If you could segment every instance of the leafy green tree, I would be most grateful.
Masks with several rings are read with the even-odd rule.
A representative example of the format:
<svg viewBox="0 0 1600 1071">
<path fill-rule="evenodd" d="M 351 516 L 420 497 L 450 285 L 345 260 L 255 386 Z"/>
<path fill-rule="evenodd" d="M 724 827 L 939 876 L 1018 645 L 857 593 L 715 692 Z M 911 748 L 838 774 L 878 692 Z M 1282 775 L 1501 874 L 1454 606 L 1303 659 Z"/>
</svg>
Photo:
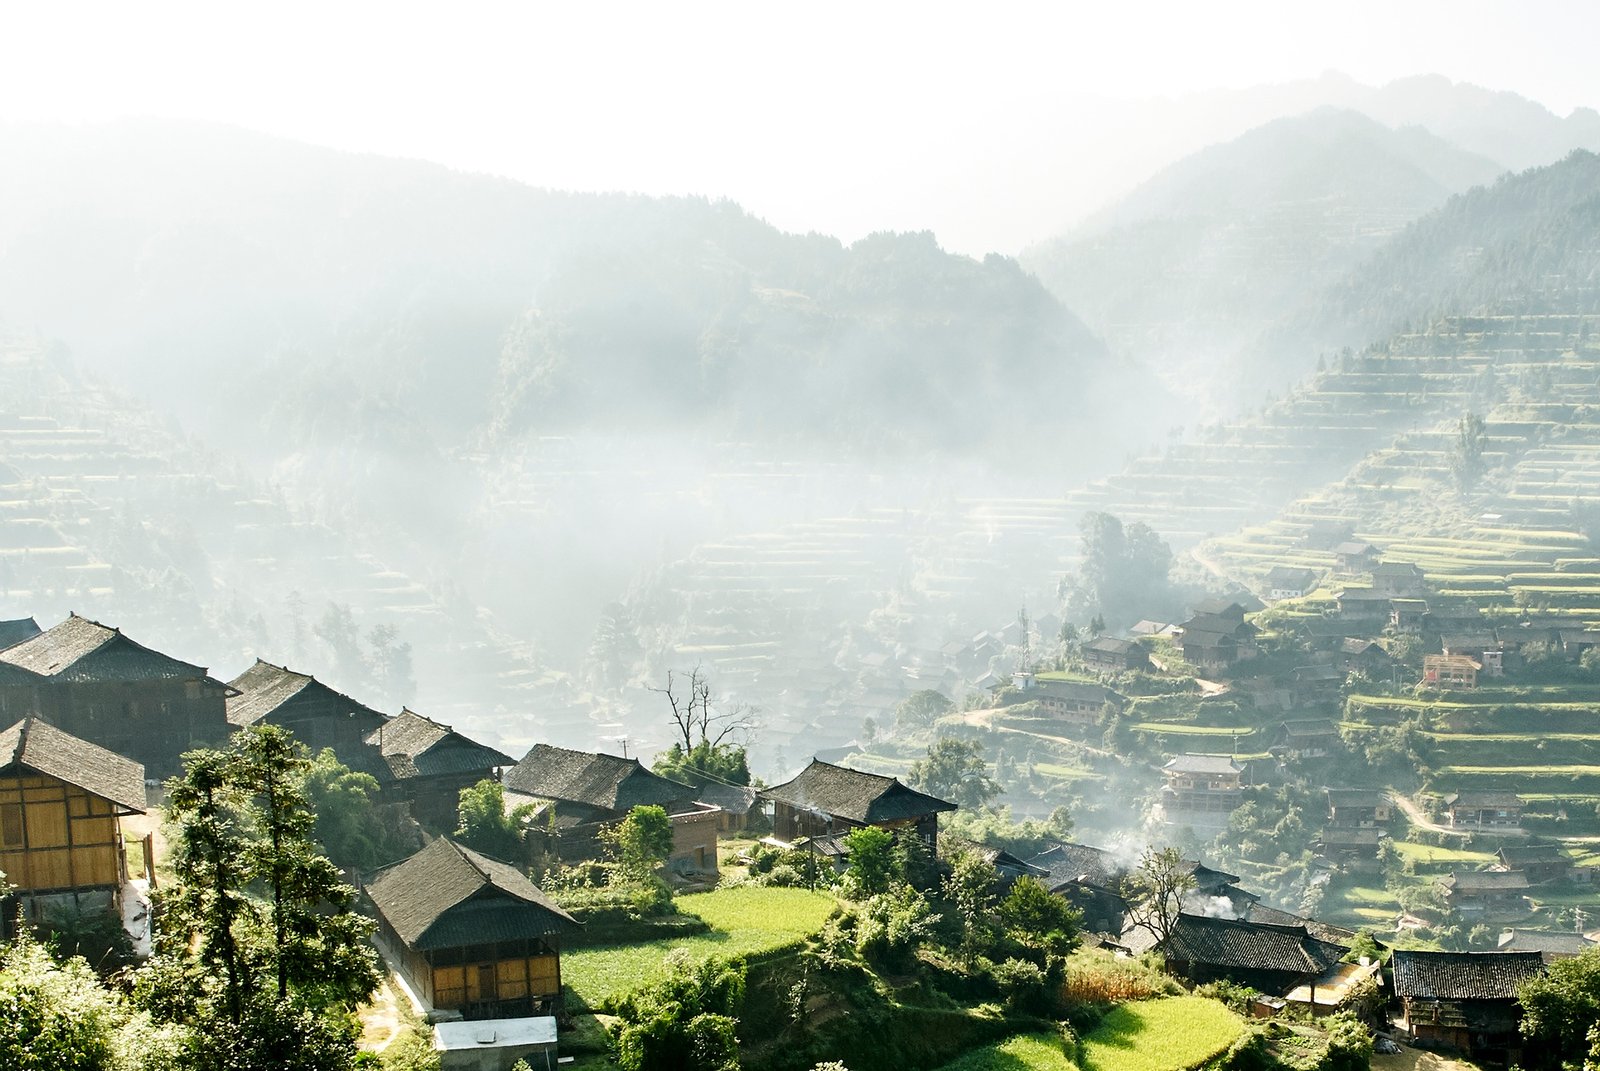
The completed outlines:
<svg viewBox="0 0 1600 1071">
<path fill-rule="evenodd" d="M 853 899 L 861 899 L 886 892 L 895 876 L 895 835 L 877 827 L 866 826 L 853 829 L 844 839 L 849 855 L 848 868 L 845 875 L 846 888 Z"/>
<path fill-rule="evenodd" d="M 1600 947 L 1590 947 L 1575 957 L 1551 963 L 1545 974 L 1524 984 L 1518 992 L 1524 1014 L 1519 1029 L 1529 1043 L 1524 1054 L 1525 1066 L 1540 1068 L 1560 1068 L 1578 1071 L 1593 1054 L 1593 1028 L 1600 1020 Z"/>
<path fill-rule="evenodd" d="M 1037 854 L 1053 843 L 1070 839 L 1074 828 L 1070 812 L 1065 806 L 1055 808 L 1047 819 L 1014 819 L 1010 805 L 997 808 L 989 807 L 979 809 L 967 808 L 942 816 L 941 827 L 947 832 L 960 838 L 990 847 L 1003 849 L 1021 857 L 1027 857 Z"/>
<path fill-rule="evenodd" d="M 993 911 L 998 876 L 994 867 L 975 852 L 961 851 L 952 858 L 950 872 L 944 880 L 941 891 L 960 927 L 960 953 L 969 964 L 990 945 L 993 934 Z"/>
<path fill-rule="evenodd" d="M 1015 881 L 999 904 L 996 914 L 1007 935 L 1020 944 L 1048 950 L 1057 954 L 1064 954 L 1076 946 L 1082 917 L 1064 898 L 1052 895 L 1039 880 L 1029 875 L 1024 875 Z"/>
<path fill-rule="evenodd" d="M 1458 490 L 1464 492 L 1471 489 L 1482 475 L 1485 468 L 1483 456 L 1488 440 L 1485 421 L 1477 413 L 1468 413 L 1462 417 L 1458 423 L 1449 460 L 1452 475 Z"/>
<path fill-rule="evenodd" d="M 366 871 L 395 861 L 421 847 L 417 832 L 394 807 L 380 802 L 380 786 L 372 775 L 355 771 L 344 765 L 331 749 L 325 748 L 312 760 L 304 775 L 302 791 L 315 818 L 315 836 L 332 861 L 349 870 Z"/>
<path fill-rule="evenodd" d="M 526 827 L 535 809 L 534 804 L 523 804 L 506 813 L 503 785 L 492 779 L 486 779 L 459 792 L 457 839 L 466 846 L 496 859 L 513 862 L 519 861 L 522 855 Z"/>
<path fill-rule="evenodd" d="M 931 727 L 938 718 L 950 712 L 954 706 L 953 702 L 937 690 L 924 689 L 914 692 L 899 703 L 895 710 L 895 723 L 901 730 L 910 730 Z"/>
<path fill-rule="evenodd" d="M 670 972 L 664 982 L 622 1000 L 616 1010 L 624 1022 L 616 1037 L 616 1061 L 626 1071 L 738 1071 L 737 1017 L 744 1003 L 746 977 L 743 966 L 725 964 L 713 959 L 694 964 L 685 958 L 669 958 Z"/>
<path fill-rule="evenodd" d="M 620 872 L 632 881 L 647 881 L 653 878 L 656 870 L 670 855 L 673 845 L 673 832 L 669 818 L 664 808 L 654 805 L 633 807 L 625 819 L 606 830 L 604 834 Z"/>
<path fill-rule="evenodd" d="M 925 758 L 914 762 L 907 775 L 907 783 L 918 790 L 967 808 L 979 808 L 1001 792 L 1002 787 L 989 776 L 983 746 L 977 741 L 941 736 L 929 747 Z"/>
<path fill-rule="evenodd" d="M 714 744 L 702 739 L 686 752 L 680 742 L 674 742 L 669 749 L 658 756 L 653 766 L 655 772 L 699 789 L 708 783 L 748 785 L 751 780 L 746 747 L 729 743 Z"/>
<path fill-rule="evenodd" d="M 1155 531 L 1140 521 L 1125 525 L 1115 516 L 1101 512 L 1089 512 L 1080 523 L 1080 568 L 1077 574 L 1062 581 L 1060 589 L 1068 612 L 1075 619 L 1093 619 L 1090 631 L 1105 631 L 1105 622 L 1129 622 L 1141 616 L 1162 614 L 1177 600 L 1170 579 L 1173 552 Z"/>
<path fill-rule="evenodd" d="M 41 946 L 24 936 L 0 952 L 0 1067 L 46 1071 L 96 1071 L 113 1066 L 112 1036 L 117 1018 L 115 1003 L 83 960 L 75 959 L 58 966 Z"/>
</svg>

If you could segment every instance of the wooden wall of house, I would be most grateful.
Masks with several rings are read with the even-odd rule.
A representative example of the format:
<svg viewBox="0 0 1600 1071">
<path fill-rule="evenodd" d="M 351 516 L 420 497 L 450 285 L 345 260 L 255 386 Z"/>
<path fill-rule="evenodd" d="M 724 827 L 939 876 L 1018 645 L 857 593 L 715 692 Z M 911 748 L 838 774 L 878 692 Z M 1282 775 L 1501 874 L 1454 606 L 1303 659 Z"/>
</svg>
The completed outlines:
<svg viewBox="0 0 1600 1071">
<path fill-rule="evenodd" d="M 431 1002 L 435 1008 L 458 1010 L 471 1019 L 533 1013 L 536 1005 L 559 1003 L 561 992 L 559 949 L 552 940 L 511 942 L 460 949 L 446 949 L 427 953 L 431 966 Z"/>
<path fill-rule="evenodd" d="M 180 755 L 195 747 L 224 743 L 232 728 L 226 719 L 225 688 L 202 680 L 170 678 L 119 682 L 58 682 L 40 691 L 40 713 L 53 724 L 71 734 L 144 764 L 148 775 L 157 776 L 178 772 Z"/>
<path fill-rule="evenodd" d="M 350 711 L 348 703 L 316 689 L 317 694 L 309 698 L 302 694 L 269 713 L 263 720 L 287 729 L 315 755 L 325 748 L 331 748 L 343 763 L 353 765 L 373 749 L 363 739 L 382 724 L 382 720 L 364 711 Z"/>
<path fill-rule="evenodd" d="M 0 777 L 0 869 L 21 891 L 36 892 L 115 887 L 123 880 L 119 820 L 111 803 L 56 779 L 33 775 Z"/>
<path fill-rule="evenodd" d="M 410 804 L 413 818 L 425 828 L 435 832 L 450 833 L 457 827 L 460 791 L 473 786 L 486 779 L 493 779 L 495 773 L 491 768 L 463 773 L 410 778 L 402 783 L 400 791 Z"/>
</svg>

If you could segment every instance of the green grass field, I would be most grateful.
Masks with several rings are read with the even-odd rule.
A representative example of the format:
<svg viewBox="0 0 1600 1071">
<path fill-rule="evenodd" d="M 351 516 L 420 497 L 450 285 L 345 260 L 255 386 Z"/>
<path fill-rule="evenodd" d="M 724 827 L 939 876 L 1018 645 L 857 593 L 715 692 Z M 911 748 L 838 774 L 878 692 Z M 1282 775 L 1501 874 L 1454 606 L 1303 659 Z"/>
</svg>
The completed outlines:
<svg viewBox="0 0 1600 1071">
<path fill-rule="evenodd" d="M 1112 1010 L 1098 1028 L 1084 1039 L 1082 1071 L 1188 1071 L 1223 1053 L 1243 1031 L 1243 1021 L 1218 1001 L 1186 995 L 1124 1004 Z M 1045 1033 L 1019 1036 L 971 1051 L 942 1067 L 938 1071 L 1078 1071 L 1078 1065 L 1066 1055 L 1060 1038 Z"/>
<path fill-rule="evenodd" d="M 1394 841 L 1394 846 L 1402 855 L 1417 862 L 1428 863 L 1485 863 L 1493 861 L 1495 857 L 1492 853 L 1462 849 L 1433 846 L 1405 841 Z"/>
<path fill-rule="evenodd" d="M 742 886 L 680 897 L 680 911 L 701 917 L 713 928 L 709 933 L 622 946 L 572 950 L 563 954 L 561 967 L 564 983 L 585 1007 L 600 1008 L 608 999 L 663 978 L 666 954 L 681 947 L 697 958 L 730 957 L 768 952 L 792 944 L 817 931 L 836 905 L 832 896 L 793 888 L 767 888 Z"/>
</svg>

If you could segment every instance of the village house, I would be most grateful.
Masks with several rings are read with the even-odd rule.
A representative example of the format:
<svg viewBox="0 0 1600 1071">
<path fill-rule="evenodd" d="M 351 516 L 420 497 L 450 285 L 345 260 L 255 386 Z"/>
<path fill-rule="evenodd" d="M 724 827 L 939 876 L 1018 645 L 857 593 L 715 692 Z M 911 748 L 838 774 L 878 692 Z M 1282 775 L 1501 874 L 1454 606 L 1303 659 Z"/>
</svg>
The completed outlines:
<svg viewBox="0 0 1600 1071">
<path fill-rule="evenodd" d="M 1282 566 L 1273 566 L 1265 575 L 1263 583 L 1267 593 L 1265 597 L 1268 602 L 1299 598 L 1315 588 L 1318 576 L 1313 570 L 1306 568 Z"/>
<path fill-rule="evenodd" d="M 1519 1025 L 1522 1012 L 1518 999 L 1519 987 L 1545 973 L 1539 952 L 1443 952 L 1395 950 L 1392 957 L 1394 994 L 1403 1007 L 1403 1017 L 1398 1025 L 1412 1041 L 1446 1046 L 1461 1051 L 1481 1063 L 1515 1061 L 1520 1055 Z"/>
<path fill-rule="evenodd" d="M 911 830 L 937 851 L 937 814 L 958 810 L 957 805 L 912 789 L 893 778 L 854 770 L 814 760 L 793 779 L 760 792 L 762 799 L 773 804 L 773 828 L 776 839 L 791 843 L 803 837 L 819 837 L 843 834 L 854 828 L 868 825 L 892 831 Z"/>
<path fill-rule="evenodd" d="M 1503 675 L 1504 657 L 1504 647 L 1491 630 L 1443 635 L 1441 639 L 1442 653 L 1447 656 L 1469 659 L 1479 665 L 1484 676 L 1498 677 Z"/>
<path fill-rule="evenodd" d="M 1445 876 L 1438 882 L 1449 904 L 1465 915 L 1487 912 L 1502 914 L 1521 914 L 1527 910 L 1526 895 L 1529 885 L 1526 874 L 1520 871 L 1457 871 Z"/>
<path fill-rule="evenodd" d="M 1081 654 L 1086 665 L 1094 671 L 1111 674 L 1133 671 L 1147 671 L 1150 667 L 1150 660 L 1144 647 L 1132 641 L 1108 636 L 1102 636 L 1082 645 Z"/>
<path fill-rule="evenodd" d="M 1338 650 L 1338 665 L 1347 672 L 1361 672 L 1371 676 L 1386 674 L 1393 663 L 1386 649 L 1376 641 L 1364 638 L 1348 637 L 1341 640 Z"/>
<path fill-rule="evenodd" d="M 1429 594 L 1423 571 L 1413 563 L 1383 561 L 1371 569 L 1371 591 L 1389 598 L 1420 598 Z"/>
<path fill-rule="evenodd" d="M 1365 588 L 1347 588 L 1337 592 L 1334 596 L 1338 614 L 1344 619 L 1354 621 L 1378 621 L 1388 617 L 1391 612 L 1391 599 L 1389 595 Z"/>
<path fill-rule="evenodd" d="M 561 1007 L 560 936 L 580 925 L 550 900 L 517 868 L 491 859 L 441 836 L 406 860 L 379 872 L 365 887 L 378 917 L 377 941 L 387 959 L 431 1012 L 454 1012 L 471 1021 L 555 1014 Z"/>
<path fill-rule="evenodd" d="M 258 659 L 255 664 L 228 684 L 235 692 L 226 702 L 227 720 L 235 729 L 260 724 L 272 724 L 288 730 L 315 755 L 325 748 L 332 749 L 339 761 L 350 768 L 374 776 L 386 789 L 397 782 L 377 748 L 367 743 L 366 738 L 388 723 L 389 718 L 320 682 L 313 676 L 296 672 Z"/>
<path fill-rule="evenodd" d="M 1558 634 L 1558 640 L 1561 650 L 1569 659 L 1577 659 L 1590 650 L 1600 647 L 1600 629 L 1562 629 Z"/>
<path fill-rule="evenodd" d="M 1170 759 L 1161 769 L 1166 782 L 1162 789 L 1162 803 L 1170 821 L 1176 822 L 1198 815 L 1225 816 L 1238 807 L 1243 786 L 1244 767 L 1228 756 L 1206 755 L 1186 753 Z"/>
<path fill-rule="evenodd" d="M 1226 670 L 1239 660 L 1240 654 L 1236 640 L 1228 632 L 1216 632 L 1185 625 L 1179 641 L 1184 660 L 1200 672 L 1216 672 Z"/>
<path fill-rule="evenodd" d="M 1537 952 L 1547 965 L 1557 960 L 1572 958 L 1595 946 L 1596 942 L 1580 933 L 1516 929 L 1509 929 L 1502 932 L 1498 941 L 1498 950 L 1504 952 Z"/>
<path fill-rule="evenodd" d="M 1329 718 L 1284 720 L 1276 727 L 1268 751 L 1281 761 L 1296 762 L 1327 757 L 1342 751 L 1342 741 L 1336 723 Z"/>
<path fill-rule="evenodd" d="M 1026 876 L 1039 880 L 1048 877 L 1048 872 L 1043 868 L 1022 859 L 1009 851 L 972 841 L 947 836 L 940 843 L 940 851 L 946 860 L 963 853 L 975 855 L 994 868 L 997 875 L 996 888 L 1002 896 L 1021 878 Z"/>
<path fill-rule="evenodd" d="M 1202 634 L 1228 637 L 1231 641 L 1232 659 L 1247 660 L 1257 655 L 1257 638 L 1260 628 L 1244 620 L 1246 608 L 1239 602 L 1220 603 L 1213 601 L 1206 603 L 1188 620 L 1179 626 L 1179 643 L 1184 647 L 1186 660 L 1190 660 L 1188 656 L 1188 646 L 1193 634 L 1199 646 L 1217 646 L 1213 641 L 1197 639 Z"/>
<path fill-rule="evenodd" d="M 0 663 L 39 677 L 36 712 L 43 719 L 73 735 L 140 763 L 154 775 L 176 773 L 183 753 L 196 747 L 220 744 L 230 734 L 224 706 L 233 689 L 208 675 L 207 670 L 139 645 L 118 630 L 73 614 L 56 626 L 0 652 Z"/>
<path fill-rule="evenodd" d="M 534 824 L 554 831 L 554 849 L 565 862 L 599 858 L 603 847 L 599 834 L 606 827 L 623 820 L 635 806 L 660 806 L 666 811 L 673 829 L 673 845 L 666 864 L 679 871 L 718 872 L 717 833 L 723 814 L 717 807 L 696 801 L 703 794 L 691 786 L 655 773 L 635 759 L 536 744 L 503 776 L 508 808 L 532 801 L 540 806 Z"/>
<path fill-rule="evenodd" d="M 18 619 L 0 620 L 0 652 L 41 634 L 42 630 L 33 617 Z"/>
<path fill-rule="evenodd" d="M 1483 666 L 1469 656 L 1441 655 L 1424 655 L 1423 663 L 1422 684 L 1445 689 L 1473 690 L 1477 685 L 1477 674 Z"/>
<path fill-rule="evenodd" d="M 1393 819 L 1393 805 L 1386 792 L 1376 789 L 1344 788 L 1330 788 L 1326 790 L 1328 805 L 1328 816 L 1330 824 L 1348 827 L 1367 828 L 1388 824 Z"/>
<path fill-rule="evenodd" d="M 1043 713 L 1056 718 L 1083 723 L 1095 723 L 1104 713 L 1107 706 L 1120 711 L 1126 702 L 1122 695 L 1101 685 L 1080 681 L 1043 679 L 1032 678 L 1030 674 L 1031 686 L 1027 689 L 1029 697 L 1038 704 Z"/>
<path fill-rule="evenodd" d="M 1030 865 L 1046 872 L 1041 879 L 1052 894 L 1063 897 L 1081 912 L 1083 929 L 1091 933 L 1116 935 L 1122 932 L 1127 904 L 1122 889 L 1135 860 L 1126 854 L 1120 856 L 1096 847 L 1069 842 L 1055 844 L 1027 861 Z"/>
<path fill-rule="evenodd" d="M 1378 851 L 1383 837 L 1387 835 L 1383 830 L 1373 827 L 1351 827 L 1331 826 L 1324 829 L 1313 842 L 1313 848 L 1331 863 L 1348 872 L 1368 872 L 1379 869 Z"/>
<path fill-rule="evenodd" d="M 1430 612 L 1427 599 L 1397 598 L 1390 600 L 1390 624 L 1398 632 L 1417 632 L 1422 628 Z"/>
<path fill-rule="evenodd" d="M 1378 548 L 1367 542 L 1347 541 L 1339 544 L 1333 548 L 1336 571 L 1349 575 L 1368 573 L 1377 565 L 1380 556 Z"/>
<path fill-rule="evenodd" d="M 1149 924 L 1133 923 L 1124 931 L 1120 944 L 1135 955 L 1150 951 L 1161 957 L 1168 971 L 1196 985 L 1224 981 L 1244 986 L 1306 1006 L 1318 1015 L 1337 1010 L 1362 982 L 1374 976 L 1380 968 L 1378 963 L 1343 964 L 1350 945 L 1326 940 L 1303 925 L 1268 925 L 1240 919 L 1205 916 L 1184 911 L 1179 914 L 1168 936 L 1162 939 Z"/>
<path fill-rule="evenodd" d="M 30 716 L 0 732 L 0 870 L 15 889 L 20 907 L 29 919 L 44 921 L 55 907 L 115 911 L 129 878 L 120 818 L 146 812 L 144 769 L 137 763 Z M 151 859 L 148 840 L 143 858 Z"/>
<path fill-rule="evenodd" d="M 718 809 L 716 828 L 719 833 L 744 831 L 751 825 L 752 821 L 760 818 L 760 807 L 759 792 L 754 787 L 713 783 L 708 782 L 697 791 L 695 802 Z"/>
<path fill-rule="evenodd" d="M 375 747 L 396 783 L 396 793 L 410 805 L 413 818 L 432 831 L 450 831 L 456 828 L 460 791 L 484 780 L 495 780 L 498 769 L 512 765 L 511 757 L 472 740 L 444 725 L 403 707 L 401 714 L 390 719 L 367 735 L 365 744 Z"/>
<path fill-rule="evenodd" d="M 1346 678 L 1346 672 L 1332 664 L 1321 663 L 1296 667 L 1289 672 L 1289 681 L 1292 699 L 1301 708 L 1337 703 Z"/>
<path fill-rule="evenodd" d="M 1453 827 L 1474 829 L 1515 828 L 1519 826 L 1524 803 L 1521 797 L 1513 793 L 1494 791 L 1464 791 L 1446 796 L 1444 800 L 1448 825 Z"/>
<path fill-rule="evenodd" d="M 1502 846 L 1497 853 L 1498 860 L 1505 869 L 1521 871 L 1526 874 L 1528 882 L 1536 885 L 1548 882 L 1565 880 L 1572 870 L 1573 862 L 1563 851 L 1559 844 L 1547 843 L 1543 844 L 1510 844 Z"/>
</svg>

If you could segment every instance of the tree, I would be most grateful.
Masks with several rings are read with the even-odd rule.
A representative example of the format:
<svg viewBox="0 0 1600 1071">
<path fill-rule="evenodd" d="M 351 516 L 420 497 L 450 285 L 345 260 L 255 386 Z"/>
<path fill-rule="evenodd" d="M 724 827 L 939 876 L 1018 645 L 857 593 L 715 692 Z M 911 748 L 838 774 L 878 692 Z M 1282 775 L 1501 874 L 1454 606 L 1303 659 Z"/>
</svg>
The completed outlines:
<svg viewBox="0 0 1600 1071">
<path fill-rule="evenodd" d="M 1000 903 L 996 913 L 1001 924 L 1012 939 L 1022 944 L 1046 949 L 1057 954 L 1064 954 L 1076 946 L 1082 916 L 1062 897 L 1054 896 L 1036 877 L 1024 875 L 1016 880 Z"/>
<path fill-rule="evenodd" d="M 1519 989 L 1519 999 L 1523 1009 L 1520 1031 L 1528 1041 L 1524 1059 L 1529 1067 L 1579 1069 L 1593 1053 L 1592 1029 L 1600 1020 L 1600 947 L 1590 947 L 1575 957 L 1551 963 L 1544 975 L 1526 983 Z"/>
<path fill-rule="evenodd" d="M 401 640 L 397 629 L 391 625 L 386 624 L 373 627 L 368 635 L 370 674 L 377 692 L 386 699 L 391 706 L 407 706 L 415 697 L 416 688 L 412 665 L 412 649 L 410 643 Z"/>
<path fill-rule="evenodd" d="M 362 872 L 394 861 L 421 846 L 413 828 L 407 829 L 403 823 L 410 821 L 389 805 L 380 803 L 380 786 L 372 775 L 354 771 L 339 761 L 332 749 L 324 748 L 312 761 L 304 776 L 303 789 L 307 804 L 316 817 L 315 837 L 332 860 L 341 867 Z"/>
<path fill-rule="evenodd" d="M 668 670 L 666 687 L 651 689 L 666 696 L 671 712 L 671 718 L 682 752 L 690 754 L 698 743 L 708 743 L 713 749 L 726 741 L 735 743 L 754 727 L 754 712 L 747 704 L 738 704 L 722 707 L 713 697 L 710 684 L 701 667 L 696 666 L 687 679 Z"/>
<path fill-rule="evenodd" d="M 961 927 L 960 952 L 968 964 L 988 946 L 992 933 L 992 913 L 998 876 L 994 867 L 975 852 L 962 849 L 951 860 L 951 869 L 942 886 L 942 893 L 951 906 Z"/>
<path fill-rule="evenodd" d="M 954 705 L 951 700 L 936 690 L 922 689 L 913 693 L 897 705 L 895 712 L 896 725 L 903 730 L 931 727 L 938 718 L 951 711 Z"/>
<path fill-rule="evenodd" d="M 602 834 L 607 841 L 620 870 L 630 880 L 647 881 L 653 878 L 655 871 L 670 855 L 673 845 L 673 833 L 670 820 L 664 808 L 656 805 L 635 806 L 622 821 L 609 828 Z"/>
<path fill-rule="evenodd" d="M 1104 632 L 1104 619 L 1126 621 L 1163 611 L 1174 600 L 1170 579 L 1172 550 L 1153 529 L 1139 521 L 1124 526 L 1116 516 L 1101 512 L 1089 512 L 1080 523 L 1080 569 L 1076 575 L 1065 579 L 1060 586 L 1067 612 L 1077 619 L 1096 619 Z"/>
<path fill-rule="evenodd" d="M 849 856 L 845 882 L 852 898 L 861 899 L 886 892 L 895 876 L 895 836 L 887 831 L 873 826 L 863 826 L 852 830 L 844 839 Z"/>
<path fill-rule="evenodd" d="M 11 946 L 0 949 L 0 1067 L 23 1069 L 60 1069 L 64 1071 L 95 1071 L 112 1066 L 113 1049 L 112 1036 L 121 1016 L 115 1000 L 101 985 L 84 960 L 75 958 L 57 966 L 43 947 L 23 934 Z"/>
<path fill-rule="evenodd" d="M 698 788 L 708 783 L 748 785 L 751 779 L 746 747 L 727 743 L 715 744 L 702 740 L 686 753 L 680 742 L 674 742 L 667 751 L 658 756 L 653 766 L 655 772 Z"/>
<path fill-rule="evenodd" d="M 743 964 L 725 964 L 713 959 L 694 964 L 677 953 L 668 954 L 669 976 L 657 985 L 622 999 L 617 1010 L 624 1023 L 617 1034 L 616 1061 L 626 1071 L 737 1071 L 737 1017 L 744 1002 L 746 975 Z"/>
<path fill-rule="evenodd" d="M 928 748 L 926 758 L 914 762 L 907 775 L 907 783 L 918 790 L 955 803 L 964 808 L 980 808 L 1001 792 L 1002 787 L 989 776 L 982 745 L 974 740 L 964 740 L 953 737 L 940 737 Z"/>
<path fill-rule="evenodd" d="M 1125 882 L 1124 896 L 1128 903 L 1129 914 L 1136 924 L 1144 926 L 1155 936 L 1158 944 L 1167 941 L 1173 932 L 1185 898 L 1195 887 L 1193 868 L 1185 864 L 1177 850 L 1170 847 L 1158 850 L 1148 846 L 1141 856 L 1138 866 Z"/>
<path fill-rule="evenodd" d="M 522 853 L 526 827 L 535 809 L 533 804 L 523 804 L 506 813 L 503 785 L 492 779 L 485 779 L 459 792 L 457 840 L 468 847 L 494 858 L 510 862 L 518 861 Z"/>
<path fill-rule="evenodd" d="M 1475 413 L 1468 413 L 1462 417 L 1458 423 L 1450 459 L 1451 472 L 1459 491 L 1466 492 L 1474 486 L 1484 471 L 1483 453 L 1488 440 L 1485 423 L 1482 417 Z"/>
</svg>

